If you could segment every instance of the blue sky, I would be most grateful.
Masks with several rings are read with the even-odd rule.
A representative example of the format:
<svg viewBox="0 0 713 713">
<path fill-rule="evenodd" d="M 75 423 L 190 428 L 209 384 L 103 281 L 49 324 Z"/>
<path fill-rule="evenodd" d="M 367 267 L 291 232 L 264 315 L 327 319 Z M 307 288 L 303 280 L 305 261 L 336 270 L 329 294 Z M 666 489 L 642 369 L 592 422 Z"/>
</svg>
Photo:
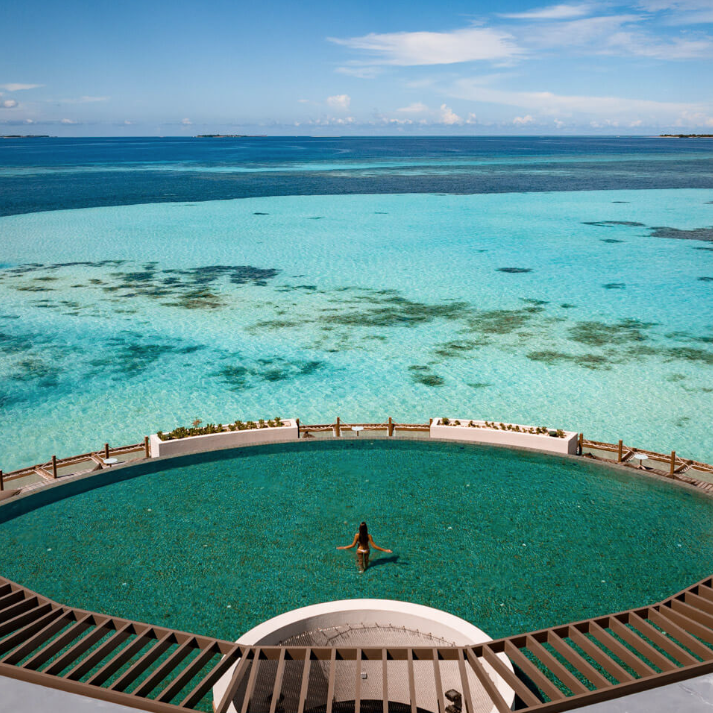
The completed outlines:
<svg viewBox="0 0 713 713">
<path fill-rule="evenodd" d="M 630 2 L 568 2 L 550 5 L 526 0 L 457 0 L 323 1 L 299 3 L 276 0 L 258 2 L 130 0 L 5 0 L 0 7 L 2 34 L 0 58 L 0 133 L 45 133 L 70 136 L 188 135 L 217 132 L 295 135 L 436 134 L 648 134 L 668 131 L 713 133 L 713 0 L 634 0 Z"/>
</svg>

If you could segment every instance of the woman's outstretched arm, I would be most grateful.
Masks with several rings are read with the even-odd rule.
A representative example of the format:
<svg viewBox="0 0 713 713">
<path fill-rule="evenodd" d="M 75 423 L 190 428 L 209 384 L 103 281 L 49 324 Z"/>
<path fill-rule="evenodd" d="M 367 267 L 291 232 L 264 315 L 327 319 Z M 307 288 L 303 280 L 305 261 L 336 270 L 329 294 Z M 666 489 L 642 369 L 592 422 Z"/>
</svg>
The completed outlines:
<svg viewBox="0 0 713 713">
<path fill-rule="evenodd" d="M 387 553 L 392 553 L 392 550 L 379 547 L 374 541 L 371 535 L 369 535 L 369 539 L 372 546 L 377 550 Z"/>
<path fill-rule="evenodd" d="M 342 550 L 344 550 L 349 549 L 353 547 L 357 544 L 359 535 L 355 534 L 353 542 L 350 545 L 346 546 L 338 546 L 337 549 Z"/>
</svg>

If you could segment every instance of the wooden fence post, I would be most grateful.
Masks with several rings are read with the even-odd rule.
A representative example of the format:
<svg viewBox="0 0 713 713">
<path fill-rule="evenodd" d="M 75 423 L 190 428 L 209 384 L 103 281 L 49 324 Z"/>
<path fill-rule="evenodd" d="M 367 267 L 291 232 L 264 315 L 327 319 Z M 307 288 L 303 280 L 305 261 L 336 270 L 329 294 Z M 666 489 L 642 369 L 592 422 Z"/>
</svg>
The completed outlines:
<svg viewBox="0 0 713 713">
<path fill-rule="evenodd" d="M 620 439 L 618 442 L 618 451 L 617 462 L 621 464 L 623 457 L 623 441 Z"/>
<path fill-rule="evenodd" d="M 57 460 L 56 455 L 52 455 L 52 474 L 54 479 L 57 479 L 58 476 L 57 471 Z"/>
<path fill-rule="evenodd" d="M 297 437 L 299 440 L 300 434 L 300 420 L 299 418 L 295 420 L 297 428 Z"/>
<path fill-rule="evenodd" d="M 388 436 L 393 436 L 394 429 L 392 417 L 388 417 Z"/>
<path fill-rule="evenodd" d="M 673 476 L 675 472 L 676 455 L 675 451 L 671 451 L 670 462 L 670 475 Z"/>
<path fill-rule="evenodd" d="M 341 435 L 341 430 L 340 419 L 338 416 L 336 419 L 335 431 L 336 437 L 340 437 Z"/>
<path fill-rule="evenodd" d="M 109 458 L 109 445 L 110 444 L 106 443 L 104 445 L 104 456 L 105 458 Z"/>
<path fill-rule="evenodd" d="M 144 439 L 144 445 L 145 457 L 148 458 L 150 457 L 149 436 L 145 436 Z"/>
<path fill-rule="evenodd" d="M 3 472 L 4 471 L 0 470 L 0 491 L 3 491 L 4 489 L 4 483 Z"/>
<path fill-rule="evenodd" d="M 579 455 L 583 455 L 584 441 L 583 434 L 581 431 L 579 434 Z"/>
</svg>

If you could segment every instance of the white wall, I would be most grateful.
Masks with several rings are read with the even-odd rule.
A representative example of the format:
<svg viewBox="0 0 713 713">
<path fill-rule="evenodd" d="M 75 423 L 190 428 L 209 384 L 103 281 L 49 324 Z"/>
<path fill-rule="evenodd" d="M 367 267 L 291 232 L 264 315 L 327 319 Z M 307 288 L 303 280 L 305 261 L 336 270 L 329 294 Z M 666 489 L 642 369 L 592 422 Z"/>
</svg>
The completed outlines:
<svg viewBox="0 0 713 713">
<path fill-rule="evenodd" d="M 463 619 L 437 609 L 401 601 L 368 599 L 329 602 L 297 609 L 275 617 L 249 631 L 238 640 L 240 644 L 274 646 L 288 638 L 312 630 L 352 624 L 358 626 L 379 624 L 385 626 L 404 627 L 437 637 L 461 647 L 491 641 L 487 634 Z M 433 664 L 430 660 L 414 661 L 416 701 L 419 707 L 428 710 L 438 710 Z M 383 669 L 381 660 L 362 660 L 361 700 L 381 698 L 383 693 Z M 388 664 L 389 700 L 409 704 L 407 661 L 391 660 Z M 356 670 L 354 662 L 339 662 L 334 689 L 334 701 L 354 700 L 354 681 Z M 498 713 L 484 694 L 482 686 L 468 664 L 466 669 L 474 703 L 474 713 Z M 463 686 L 457 661 L 440 661 L 440 667 L 443 691 L 453 688 L 463 693 Z M 481 659 L 484 667 L 507 703 L 511 705 L 514 699 L 514 693 L 492 668 Z M 213 688 L 214 706 L 223 699 L 238 662 L 235 663 Z M 290 711 L 297 703 L 287 692 L 283 707 Z M 313 662 L 312 667 L 321 667 L 327 677 L 329 662 Z M 497 655 L 511 671 L 513 666 L 505 654 Z M 388 633 L 384 632 L 384 646 L 389 646 Z M 229 713 L 236 713 L 235 705 L 231 703 Z M 288 686 L 289 690 L 299 690 L 299 686 Z"/>
<path fill-rule="evenodd" d="M 578 433 L 572 432 L 565 432 L 564 438 L 518 432 L 497 430 L 489 428 L 478 428 L 467 426 L 470 420 L 483 426 L 485 422 L 472 419 L 451 419 L 451 423 L 456 420 L 465 425 L 457 426 L 450 425 L 446 426 L 436 424 L 442 419 L 438 418 L 432 420 L 430 431 L 430 437 L 434 439 L 452 440 L 531 449 L 540 451 L 564 454 L 576 454 L 577 448 Z M 522 428 L 532 428 L 529 426 L 518 425 Z"/>
<path fill-rule="evenodd" d="M 283 419 L 283 427 L 272 427 L 239 431 L 228 431 L 216 434 L 209 434 L 167 441 L 163 441 L 154 433 L 150 438 L 150 450 L 152 458 L 183 455 L 201 452 L 233 448 L 251 445 L 290 441 L 296 440 L 298 436 L 298 429 L 295 419 Z"/>
</svg>

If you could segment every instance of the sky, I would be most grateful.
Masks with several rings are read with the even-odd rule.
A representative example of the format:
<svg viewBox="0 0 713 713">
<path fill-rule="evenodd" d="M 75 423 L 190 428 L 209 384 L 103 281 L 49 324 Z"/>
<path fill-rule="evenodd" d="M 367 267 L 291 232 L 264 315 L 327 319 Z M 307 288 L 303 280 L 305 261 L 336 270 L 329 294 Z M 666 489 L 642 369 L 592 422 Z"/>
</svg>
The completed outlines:
<svg viewBox="0 0 713 713">
<path fill-rule="evenodd" d="M 472 135 L 713 133 L 713 0 L 631 0 L 627 2 L 565 2 L 552 5 L 530 0 L 364 0 L 262 1 L 192 0 L 2 0 L 0 16 L 0 134 L 47 134 L 63 136 L 143 136 L 212 133 L 287 135 Z"/>
</svg>

